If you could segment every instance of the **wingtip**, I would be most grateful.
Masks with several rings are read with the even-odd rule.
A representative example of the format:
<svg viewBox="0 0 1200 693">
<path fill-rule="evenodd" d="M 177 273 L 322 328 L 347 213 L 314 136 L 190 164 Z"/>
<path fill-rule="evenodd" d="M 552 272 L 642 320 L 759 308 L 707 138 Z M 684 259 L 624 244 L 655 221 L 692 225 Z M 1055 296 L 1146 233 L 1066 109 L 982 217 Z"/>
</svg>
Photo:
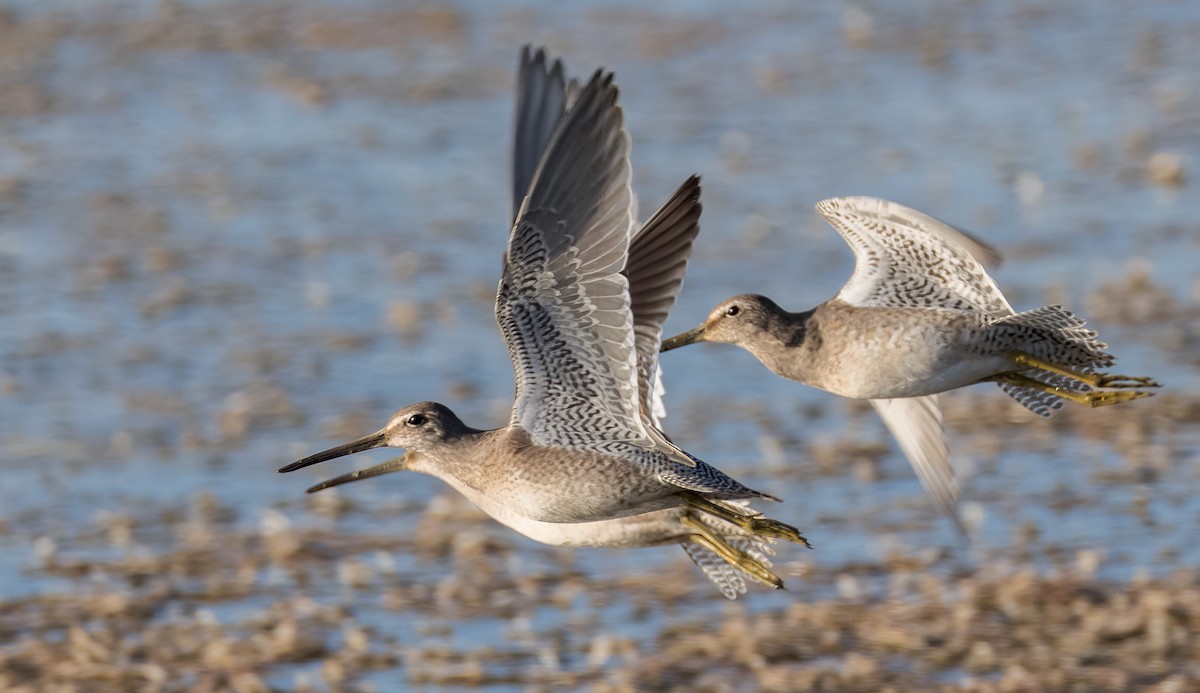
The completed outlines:
<svg viewBox="0 0 1200 693">
<path fill-rule="evenodd" d="M 676 207 L 682 204 L 698 207 L 701 193 L 701 180 L 698 174 L 693 174 L 686 179 L 683 183 L 679 185 L 671 195 L 664 207 Z"/>
<path fill-rule="evenodd" d="M 590 82 L 598 82 L 601 89 L 606 90 L 610 89 L 616 91 L 617 87 L 615 84 L 615 72 L 601 67 L 596 69 L 591 78 Z"/>
<path fill-rule="evenodd" d="M 843 196 L 828 198 L 817 202 L 815 206 L 816 211 L 824 216 L 832 213 L 845 210 L 854 211 L 859 211 L 873 207 L 881 208 L 891 203 L 881 198 L 859 195 L 861 196 Z"/>
<path fill-rule="evenodd" d="M 571 110 L 580 109 L 599 108 L 605 105 L 614 107 L 622 119 L 621 131 L 624 131 L 623 118 L 623 110 L 619 102 L 620 92 L 615 80 L 614 73 L 603 68 L 598 68 L 589 79 L 576 98 Z"/>
<path fill-rule="evenodd" d="M 821 200 L 814 205 L 815 211 L 821 216 L 831 223 L 833 219 L 845 205 L 846 201 L 851 198 L 841 197 L 834 197 Z"/>
<path fill-rule="evenodd" d="M 987 268 L 997 268 L 1003 263 L 1003 257 L 999 250 L 971 233 L 943 221 L 926 213 L 898 202 L 871 196 L 844 196 L 821 200 L 815 206 L 818 213 L 830 221 L 840 213 L 853 215 L 857 214 L 876 215 L 883 217 L 892 216 L 906 220 L 916 220 L 931 229 L 944 228 L 949 233 L 934 233 L 945 243 L 956 246 L 968 252 L 979 262 Z"/>
<path fill-rule="evenodd" d="M 543 48 L 539 46 L 535 47 L 531 43 L 526 43 L 521 47 L 519 59 L 520 69 L 521 73 L 526 73 L 536 67 L 545 63 L 545 53 Z"/>
<path fill-rule="evenodd" d="M 526 73 L 532 70 L 537 70 L 549 76 L 551 80 L 565 85 L 565 67 L 561 59 L 557 57 L 552 58 L 545 46 L 537 46 L 527 43 L 522 46 L 520 53 L 520 68 L 522 73 Z"/>
</svg>

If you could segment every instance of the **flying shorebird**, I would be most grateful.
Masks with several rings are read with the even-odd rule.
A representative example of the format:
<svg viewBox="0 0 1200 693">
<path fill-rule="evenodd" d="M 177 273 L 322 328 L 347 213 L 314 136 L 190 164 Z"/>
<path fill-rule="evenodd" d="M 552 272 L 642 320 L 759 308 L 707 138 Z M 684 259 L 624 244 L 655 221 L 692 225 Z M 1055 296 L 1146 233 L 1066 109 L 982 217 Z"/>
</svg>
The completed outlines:
<svg viewBox="0 0 1200 693">
<path fill-rule="evenodd" d="M 531 59 L 526 49 L 522 58 L 514 165 L 515 179 L 530 176 L 511 232 L 496 304 L 496 319 L 506 340 L 516 375 L 516 398 L 508 427 L 485 431 L 468 427 L 444 405 L 424 401 L 402 409 L 380 431 L 283 467 L 286 472 L 360 451 L 384 446 L 408 449 L 399 458 L 316 485 L 309 492 L 402 469 L 423 472 L 441 478 L 498 521 L 540 542 L 576 546 L 642 546 L 678 542 L 730 599 L 746 589 L 742 574 L 777 588 L 783 584 L 770 570 L 768 541 L 777 537 L 808 544 L 795 528 L 752 512 L 743 502 L 756 498 L 774 498 L 746 487 L 673 445 L 658 427 L 654 415 L 659 327 L 679 287 L 700 216 L 698 179 L 690 179 L 633 239 L 628 138 L 611 73 L 597 72 L 569 107 L 560 63 L 547 71 L 543 54 Z M 529 149 L 545 150 L 535 169 L 523 168 Z M 528 96 L 539 88 L 552 98 Z"/>
<path fill-rule="evenodd" d="M 1114 358 L 1081 319 L 1057 304 L 1016 314 L 982 264 L 999 262 L 999 255 L 987 245 L 938 220 L 897 203 L 869 197 L 846 197 L 824 200 L 815 207 L 854 250 L 856 264 L 852 276 L 836 297 L 806 312 L 791 313 L 762 295 L 737 295 L 718 304 L 701 326 L 662 342 L 662 352 L 701 341 L 732 343 L 745 349 L 776 374 L 844 397 L 869 400 L 908 457 L 934 507 L 965 537 L 956 509 L 957 488 L 944 439 L 937 394 L 980 382 L 995 382 L 1009 395 L 1040 416 L 1046 417 L 1068 400 L 1095 407 L 1146 397 L 1152 393 L 1132 388 L 1159 386 L 1152 379 L 1095 372 L 1114 365 Z"/>
</svg>

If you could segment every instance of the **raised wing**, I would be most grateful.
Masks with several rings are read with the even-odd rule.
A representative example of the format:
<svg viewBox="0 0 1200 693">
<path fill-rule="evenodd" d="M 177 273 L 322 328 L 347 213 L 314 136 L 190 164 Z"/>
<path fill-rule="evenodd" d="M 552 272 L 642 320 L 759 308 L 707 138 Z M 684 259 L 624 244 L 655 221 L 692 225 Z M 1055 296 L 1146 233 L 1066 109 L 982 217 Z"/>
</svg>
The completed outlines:
<svg viewBox="0 0 1200 693">
<path fill-rule="evenodd" d="M 630 296 L 624 270 L 632 230 L 629 142 L 611 73 L 597 72 L 582 90 L 579 99 L 554 132 L 538 166 L 511 234 L 496 305 L 496 318 L 507 343 L 515 374 L 516 392 L 511 424 L 524 428 L 536 444 L 604 449 L 616 442 L 656 445 L 639 416 Z"/>
<path fill-rule="evenodd" d="M 872 404 L 910 462 L 931 502 L 957 533 L 960 542 L 966 543 L 967 535 L 957 512 L 958 488 L 945 443 L 941 412 L 937 394 L 922 397 L 869 400 Z"/>
<path fill-rule="evenodd" d="M 890 201 L 867 197 L 844 197 L 825 200 L 817 204 L 816 209 L 843 237 L 856 254 L 855 272 L 837 296 L 846 303 L 866 307 L 917 307 L 971 310 L 993 315 L 1012 314 L 1013 310 L 985 269 L 983 263 L 998 264 L 1000 257 L 995 250 L 965 233 L 918 211 Z"/>
<path fill-rule="evenodd" d="M 702 209 L 700 202 L 700 178 L 693 175 L 657 210 L 635 235 L 630 247 L 625 274 L 629 282 L 637 364 L 639 405 L 643 416 L 657 428 L 665 414 L 661 369 L 658 358 L 662 332 L 661 327 L 675 301 L 681 286 L 694 241 L 699 231 L 699 221 Z"/>
<path fill-rule="evenodd" d="M 542 47 L 535 50 L 527 45 L 522 47 L 518 72 L 512 160 L 513 207 L 512 212 L 514 222 L 542 154 L 559 122 L 578 96 L 579 84 L 573 80 L 568 82 L 561 60 L 550 61 Z"/>
</svg>

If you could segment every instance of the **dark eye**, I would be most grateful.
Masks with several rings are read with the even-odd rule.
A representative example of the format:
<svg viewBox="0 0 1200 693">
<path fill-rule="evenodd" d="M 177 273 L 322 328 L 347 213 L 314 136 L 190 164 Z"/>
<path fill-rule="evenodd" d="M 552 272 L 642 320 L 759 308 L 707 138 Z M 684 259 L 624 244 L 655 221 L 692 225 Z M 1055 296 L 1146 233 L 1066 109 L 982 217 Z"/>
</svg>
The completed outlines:
<svg viewBox="0 0 1200 693">
<path fill-rule="evenodd" d="M 418 427 L 426 423 L 427 420 L 425 416 L 421 414 L 414 414 L 407 418 L 406 425 L 414 427 Z"/>
<path fill-rule="evenodd" d="M 725 312 L 726 316 L 735 317 L 741 312 L 739 306 L 734 305 L 727 308 Z"/>
</svg>

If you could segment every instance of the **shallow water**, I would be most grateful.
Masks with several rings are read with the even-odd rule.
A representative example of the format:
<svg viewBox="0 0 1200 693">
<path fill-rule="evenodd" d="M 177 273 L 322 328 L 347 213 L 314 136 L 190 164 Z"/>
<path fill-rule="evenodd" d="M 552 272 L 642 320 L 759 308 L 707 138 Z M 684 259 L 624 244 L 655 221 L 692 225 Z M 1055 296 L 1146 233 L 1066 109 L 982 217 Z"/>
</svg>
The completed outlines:
<svg viewBox="0 0 1200 693">
<path fill-rule="evenodd" d="M 1016 4 L 874 3 L 862 10 L 774 3 L 731 15 L 724 4 L 591 4 L 577 12 L 538 2 L 500 8 L 482 2 L 394 9 L 389 3 L 92 3 L 16 3 L 0 32 L 0 88 L 11 95 L 0 116 L 0 600 L 72 591 L 80 583 L 42 570 L 37 548 L 70 559 L 160 552 L 179 538 L 152 518 L 192 507 L 203 490 L 235 515 L 225 528 L 257 533 L 265 514 L 279 509 L 294 525 L 355 534 L 410 532 L 428 498 L 451 493 L 433 479 L 400 474 L 340 490 L 357 508 L 335 517 L 316 516 L 301 494 L 309 483 L 385 457 L 366 455 L 283 478 L 273 470 L 290 460 L 377 428 L 395 408 L 421 399 L 443 400 L 474 426 L 498 426 L 507 416 L 513 377 L 490 312 L 509 215 L 506 177 L 513 69 L 521 42 L 546 43 L 579 76 L 602 64 L 616 71 L 634 142 L 635 181 L 646 213 L 692 171 L 704 174 L 704 228 L 667 333 L 690 328 L 726 295 L 754 290 L 799 310 L 834 295 L 851 270 L 851 253 L 811 209 L 824 196 L 862 194 L 893 198 L 972 230 L 1007 255 L 995 277 L 1019 309 L 1061 300 L 1089 318 L 1121 358 L 1120 372 L 1152 375 L 1169 386 L 1162 397 L 1125 408 L 1157 407 L 1170 395 L 1194 402 L 1200 367 L 1200 203 L 1194 193 L 1200 106 L 1200 6 L 1188 3 L 1078 2 Z M 526 615 L 534 632 L 583 619 L 586 633 L 646 639 L 672 623 L 739 610 L 768 611 L 837 594 L 831 575 L 896 554 L 932 554 L 933 570 L 1028 563 L 1048 571 L 1080 550 L 1101 550 L 1099 577 L 1116 580 L 1196 567 L 1200 437 L 1173 407 L 1135 421 L 1121 411 L 1067 412 L 1065 425 L 1040 423 L 985 385 L 945 398 L 948 432 L 971 515 L 980 518 L 973 557 L 951 555 L 952 540 L 870 412 L 770 375 L 748 355 L 729 347 L 701 346 L 666 355 L 668 430 L 687 450 L 788 502 L 772 513 L 805 529 L 817 551 L 780 550 L 791 576 L 787 593 L 757 593 L 731 607 L 700 587 L 677 606 L 640 609 L 618 591 L 602 609 L 587 597 Z M 548 550 L 494 526 L 486 534 L 514 547 L 512 575 L 535 574 L 541 562 L 572 561 L 587 578 L 611 581 L 672 566 L 671 576 L 702 581 L 673 548 L 622 552 Z M 452 630 L 451 646 L 467 650 L 503 641 L 508 618 L 372 613 L 378 594 L 333 586 L 298 590 L 348 607 L 380 637 L 414 646 L 413 628 L 429 620 Z M 394 551 L 395 571 L 414 582 L 441 580 L 451 564 Z M 113 514 L 137 519 L 129 540 L 111 541 L 94 533 Z M 1157 153 L 1181 161 L 1183 179 L 1152 180 L 1147 164 Z M 243 616 L 272 601 L 259 595 L 230 607 Z M 816 448 L 833 450 L 820 472 L 809 461 Z M 287 686 L 296 670 L 282 665 L 269 676 Z"/>
</svg>

